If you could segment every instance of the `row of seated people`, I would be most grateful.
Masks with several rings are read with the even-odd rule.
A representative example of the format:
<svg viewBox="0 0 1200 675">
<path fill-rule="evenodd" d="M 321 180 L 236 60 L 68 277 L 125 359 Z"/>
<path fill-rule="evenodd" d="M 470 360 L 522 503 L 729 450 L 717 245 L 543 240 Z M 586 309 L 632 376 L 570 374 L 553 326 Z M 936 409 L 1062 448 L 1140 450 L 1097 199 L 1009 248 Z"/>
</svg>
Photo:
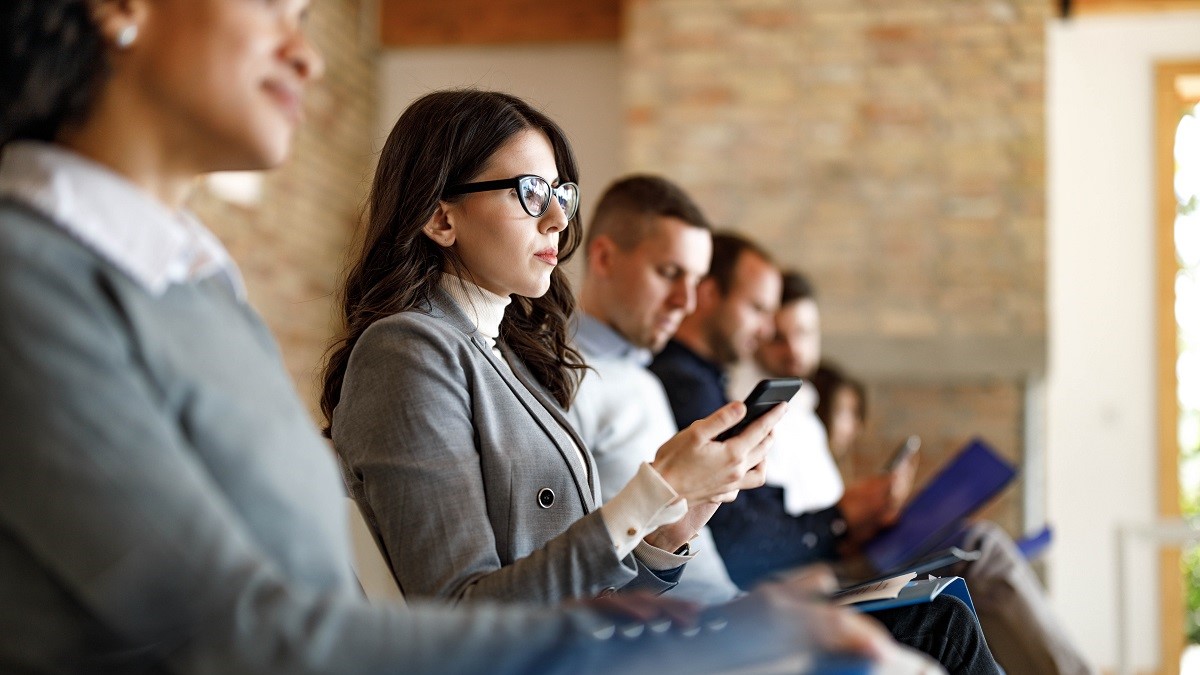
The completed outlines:
<svg viewBox="0 0 1200 675">
<path fill-rule="evenodd" d="M 726 369 L 754 354 L 775 355 L 783 372 L 749 374 L 748 385 L 764 374 L 806 375 L 790 343 L 812 338 L 786 334 L 798 314 L 816 311 L 811 298 L 785 294 L 777 328 L 775 310 L 781 305 L 779 273 L 762 250 L 735 235 L 713 233 L 701 210 L 681 189 L 660 177 L 636 176 L 617 182 L 601 196 L 583 242 L 586 266 L 577 321 L 570 322 L 571 299 L 542 252 L 564 259 L 580 241 L 570 222 L 578 202 L 577 188 L 559 193 L 573 169 L 559 157 L 568 142 L 547 124 L 540 134 L 519 135 L 494 147 L 479 181 L 452 189 L 456 192 L 517 188 L 508 213 L 484 210 L 467 200 L 442 206 L 427 220 L 381 211 L 350 273 L 342 309 L 348 326 L 325 373 L 324 409 L 348 485 L 381 543 L 405 594 L 443 598 L 557 601 L 620 589 L 648 588 L 709 604 L 726 602 L 771 572 L 839 558 L 841 546 L 853 547 L 893 519 L 911 484 L 913 464 L 853 486 L 845 498 L 823 438 L 793 437 L 794 425 L 807 435 L 816 423 L 811 404 L 798 423 L 780 422 L 770 460 L 747 464 L 739 495 L 728 484 L 707 495 L 688 494 L 690 482 L 724 470 L 703 447 L 684 447 L 675 433 L 728 408 Z M 961 571 L 981 590 L 982 605 L 996 636 L 974 644 L 968 620 L 947 630 L 929 630 L 933 622 L 946 620 L 940 607 L 909 608 L 876 614 L 898 640 L 928 653 L 956 672 L 985 672 L 994 667 L 986 645 L 1004 646 L 1015 672 L 1086 672 L 1086 667 L 1047 611 L 1036 582 L 999 529 L 983 524 L 962 544 L 990 552 L 984 560 Z M 401 145 L 458 91 L 418 99 L 399 119 L 380 162 L 412 166 Z M 523 313 L 509 304 L 545 302 L 542 332 L 560 345 L 560 356 L 540 351 L 548 340 L 530 343 Z M 829 480 L 808 480 L 814 487 L 746 489 L 757 473 L 779 487 L 818 471 Z M 517 231 L 503 242 L 512 218 L 535 214 L 542 215 L 538 232 Z M 500 177 L 529 174 L 556 177 L 538 191 Z M 559 221 L 526 203 L 530 195 L 564 205 Z M 439 264 L 429 264 L 393 242 L 412 240 Z M 577 396 L 571 397 L 572 368 L 586 364 Z M 486 222 L 486 250 L 473 249 L 479 222 Z M 743 505 L 777 497 L 765 510 Z M 614 360 L 626 368 L 606 374 Z M 663 384 L 673 406 L 663 407 Z M 704 526 L 711 518 L 715 541 Z"/>
<path fill-rule="evenodd" d="M 683 432 L 654 435 L 650 454 L 631 443 L 632 471 L 617 478 L 596 467 L 591 448 L 603 445 L 603 434 L 626 434 L 626 420 L 606 417 L 592 426 L 569 419 L 590 406 L 584 394 L 593 364 L 578 350 L 598 324 L 586 312 L 595 295 L 585 281 L 578 324 L 572 321 L 575 301 L 558 266 L 583 242 L 577 216 L 578 194 L 569 142 L 553 122 L 517 98 L 493 92 L 447 91 L 422 96 L 403 112 L 382 150 L 368 229 L 357 257 L 350 263 L 341 310 L 346 323 L 325 369 L 322 405 L 348 487 L 382 547 L 405 596 L 461 601 L 495 600 L 549 603 L 636 590 L 671 594 L 696 565 L 718 564 L 714 548 L 693 540 L 721 504 L 765 480 L 768 426 L 780 420 L 781 407 L 724 444 L 712 439 L 736 420 L 739 403 L 716 406 Z M 589 266 L 615 289 L 603 303 L 626 302 L 642 349 L 664 344 L 691 308 L 714 253 L 713 236 L 693 203 L 663 180 L 634 178 L 602 196 L 585 244 Z M 969 610 L 950 598 L 927 607 L 902 609 L 880 616 L 899 640 L 929 654 L 953 672 L 995 672 L 995 664 Z M 437 170 L 436 162 L 471 180 L 449 183 L 432 212 L 380 201 L 395 194 L 389 187 Z M 645 204 L 654 198 L 670 200 L 682 238 L 661 230 Z M 620 397 L 623 409 L 645 410 L 639 391 Z M 697 600 L 725 603 L 738 595 L 731 583 L 720 594 Z M 673 297 L 665 312 L 658 301 L 660 289 Z M 608 495 L 599 488 L 608 479 L 620 484 Z"/>
<path fill-rule="evenodd" d="M 342 477 L 293 388 L 271 336 L 248 304 L 240 275 L 220 242 L 189 214 L 184 204 L 196 178 L 210 171 L 277 167 L 289 154 L 305 87 L 324 66 L 303 32 L 308 2 L 17 0 L 0 8 L 0 68 L 9 75 L 0 112 L 0 371 L 0 418 L 6 430 L 0 475 L 0 602 L 0 668 L 6 672 L 344 673 L 425 672 L 713 672 L 783 656 L 809 657 L 839 651 L 925 673 L 938 667 L 888 639 L 871 621 L 813 599 L 829 581 L 819 575 L 791 575 L 747 593 L 726 584 L 704 641 L 688 631 L 617 631 L 620 621 L 694 622 L 695 606 L 670 600 L 706 559 L 715 570 L 722 544 L 704 549 L 698 538 L 707 522 L 767 481 L 773 427 L 786 416 L 781 406 L 726 442 L 714 438 L 745 413 L 739 403 L 718 406 L 680 432 L 661 437 L 624 486 L 601 505 L 600 474 L 586 439 L 569 418 L 580 382 L 597 377 L 575 346 L 574 301 L 559 266 L 580 243 L 577 170 L 568 141 L 554 122 L 515 96 L 468 90 L 427 94 L 402 114 L 379 159 L 363 244 L 346 273 L 342 303 L 345 330 L 330 352 L 322 401 Z M 634 349 L 660 348 L 712 288 L 718 254 L 702 217 L 674 216 L 700 246 L 683 268 L 643 257 L 677 249 L 655 216 L 589 238 L 589 262 L 628 300 L 641 284 L 683 294 L 683 307 L 634 317 Z M 883 617 L 892 634 L 955 672 L 998 672 L 971 610 L 950 599 Z M 411 605 L 371 606 L 353 579 L 341 484 L 345 480 Z M 630 397 L 630 410 L 651 405 Z"/>
<path fill-rule="evenodd" d="M 733 233 L 713 233 L 700 209 L 679 187 L 658 176 L 634 176 L 615 182 L 601 197 L 589 227 L 577 342 L 590 367 L 570 414 L 595 459 L 605 499 L 614 497 L 670 435 L 744 395 L 765 377 L 817 378 L 821 355 L 820 315 L 812 283 L 798 271 L 781 272 L 764 249 Z M 719 603 L 780 570 L 815 563 L 833 563 L 845 581 L 875 575 L 858 551 L 861 544 L 895 520 L 913 485 L 916 454 L 887 472 L 844 484 L 832 454 L 826 424 L 849 446 L 862 415 L 865 392 L 827 370 L 821 382 L 829 385 L 828 401 L 820 399 L 817 386 L 803 387 L 777 426 L 765 463 L 765 486 L 740 491 L 733 502 L 717 508 L 694 542 L 718 555 L 699 556 L 689 564 L 674 592 L 704 603 Z M 1009 672 L 1094 673 L 1053 616 L 1036 577 L 1009 537 L 993 523 L 973 525 L 956 544 L 982 556 L 945 572 L 967 578 L 991 653 Z M 909 636 L 911 613 L 877 614 L 900 641 L 929 650 Z M 842 419 L 835 420 L 832 404 L 840 399 Z"/>
</svg>

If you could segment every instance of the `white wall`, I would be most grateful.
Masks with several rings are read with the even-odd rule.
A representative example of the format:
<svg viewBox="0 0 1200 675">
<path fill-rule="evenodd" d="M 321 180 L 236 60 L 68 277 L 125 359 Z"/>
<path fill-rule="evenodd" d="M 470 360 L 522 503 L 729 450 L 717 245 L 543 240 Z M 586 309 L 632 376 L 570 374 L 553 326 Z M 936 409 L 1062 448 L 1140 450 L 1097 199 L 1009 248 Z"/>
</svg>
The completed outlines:
<svg viewBox="0 0 1200 675">
<path fill-rule="evenodd" d="M 1048 391 L 1047 514 L 1057 533 L 1048 582 L 1057 609 L 1085 651 L 1103 666 L 1115 666 L 1119 637 L 1134 647 L 1135 665 L 1146 668 L 1158 661 L 1157 586 L 1152 557 L 1145 553 L 1129 567 L 1136 591 L 1144 597 L 1130 608 L 1131 636 L 1117 636 L 1115 530 L 1117 524 L 1146 522 L 1156 516 L 1154 237 L 1153 66 L 1159 60 L 1200 58 L 1200 12 L 1086 18 L 1052 22 L 1048 31 L 1048 299 L 1050 318 Z"/>
</svg>

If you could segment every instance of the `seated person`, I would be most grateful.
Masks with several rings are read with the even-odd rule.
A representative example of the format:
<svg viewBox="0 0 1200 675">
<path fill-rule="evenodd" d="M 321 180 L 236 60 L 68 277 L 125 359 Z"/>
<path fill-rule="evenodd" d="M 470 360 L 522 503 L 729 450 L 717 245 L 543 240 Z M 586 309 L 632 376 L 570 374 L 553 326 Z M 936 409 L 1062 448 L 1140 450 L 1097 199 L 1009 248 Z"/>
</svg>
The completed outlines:
<svg viewBox="0 0 1200 675">
<path fill-rule="evenodd" d="M 290 148 L 304 89 L 323 69 L 302 28 L 308 2 L 10 0 L 0 4 L 0 228 L 0 502 L 0 673 L 340 673 L 721 672 L 736 663 L 833 648 L 887 661 L 898 652 L 867 620 L 801 599 L 815 592 L 796 579 L 761 590 L 725 609 L 729 625 L 697 641 L 669 632 L 651 637 L 616 636 L 608 610 L 645 619 L 682 610 L 660 598 L 616 598 L 554 609 L 496 605 L 448 608 L 426 604 L 374 607 L 363 598 L 353 576 L 342 486 L 335 465 L 292 384 L 271 335 L 246 300 L 239 272 L 221 243 L 182 206 L 199 177 L 214 170 L 259 170 L 281 165 Z"/>
<path fill-rule="evenodd" d="M 661 382 L 646 369 L 652 356 L 673 334 L 680 320 L 693 309 L 696 285 L 708 270 L 712 248 L 711 227 L 701 210 L 680 187 L 659 176 L 635 175 L 619 180 L 607 188 L 597 203 L 585 240 L 586 265 L 581 291 L 575 342 L 589 365 L 568 415 L 595 459 L 603 500 L 612 499 L 636 474 L 642 463 L 652 461 L 660 444 L 677 432 Z M 740 593 L 725 569 L 706 526 L 691 541 L 691 550 L 703 552 L 688 563 L 670 596 L 711 604 L 726 602 Z"/>
<path fill-rule="evenodd" d="M 741 584 L 752 583 L 775 570 L 819 560 L 857 565 L 861 559 L 849 553 L 896 518 L 911 489 L 915 460 L 914 456 L 891 473 L 869 476 L 849 484 L 840 498 L 820 508 L 800 512 L 792 507 L 790 494 L 808 485 L 805 475 L 783 476 L 768 471 L 768 486 L 740 494 L 737 501 L 718 511 L 710 524 L 732 577 Z M 999 662 L 1010 672 L 1085 673 L 1092 671 L 1053 617 L 1035 576 L 1003 531 L 991 523 L 981 523 L 969 532 L 961 545 L 983 553 L 981 560 L 946 570 L 967 579 L 988 643 Z M 811 285 L 800 275 L 791 272 L 782 279 L 779 307 L 763 335 L 772 335 L 756 349 L 738 353 L 739 358 L 725 363 L 734 370 L 731 379 L 736 396 L 746 393 L 761 376 L 811 377 L 820 361 L 820 316 Z M 717 299 L 712 307 L 701 307 L 680 330 L 681 341 L 675 362 L 654 363 L 659 372 L 675 375 L 676 388 L 668 386 L 668 393 L 686 391 L 677 374 L 696 357 L 690 346 L 731 341 L 719 318 L 730 313 L 719 305 L 731 299 Z M 789 439 L 787 421 L 776 428 L 777 439 L 771 457 L 797 452 L 800 445 L 817 442 L 826 463 L 832 462 L 823 428 L 817 421 L 812 405 L 791 406 L 788 416 L 805 415 L 817 433 Z M 711 347 L 707 353 L 731 353 L 729 348 Z M 720 381 L 711 381 L 707 386 L 719 389 Z M 760 544 L 765 537 L 772 542 L 768 548 Z M 714 393 L 713 403 L 725 401 Z M 693 366 L 688 372 L 705 372 Z"/>
<path fill-rule="evenodd" d="M 695 305 L 712 302 L 716 291 L 711 278 L 719 274 L 730 280 L 728 293 L 737 299 L 723 316 L 750 350 L 766 328 L 778 299 L 778 272 L 764 255 L 745 246 L 742 239 L 727 234 L 714 237 L 709 282 L 694 286 L 699 266 L 691 254 L 701 243 L 686 244 L 695 229 L 660 219 L 638 224 L 643 215 L 637 203 L 616 210 L 607 193 L 597 211 L 597 231 L 590 234 L 588 275 L 584 293 L 584 306 L 591 314 L 581 321 L 580 340 L 615 363 L 603 363 L 594 380 L 585 377 L 584 394 L 580 402 L 585 431 L 599 426 L 595 420 L 634 421 L 618 426 L 626 438 L 644 437 L 637 429 L 671 428 L 670 423 L 653 420 L 656 416 L 672 414 L 656 403 L 657 388 L 639 386 L 645 397 L 634 401 L 627 389 L 639 373 L 628 366 L 636 349 L 659 346 Z M 953 672 L 996 672 L 975 618 L 962 603 L 946 598 L 921 606 L 895 609 L 875 614 L 899 640 L 934 656 Z M 707 406 L 713 393 L 709 384 L 718 382 L 716 397 L 725 398 L 719 369 L 694 361 L 711 379 L 692 382 L 692 388 L 676 390 L 669 403 L 678 410 L 694 405 Z M 609 467 L 639 461 L 652 439 L 643 438 L 638 445 L 613 444 L 602 453 Z M 735 561 L 754 557 L 759 551 L 782 545 L 767 534 Z M 648 203 L 651 198 L 618 182 L 612 201 L 619 204 L 635 194 Z M 584 432 L 605 439 L 607 429 Z M 765 471 L 770 474 L 776 461 L 769 460 Z M 724 506 L 713 515 L 714 521 L 722 517 Z M 836 479 L 836 469 L 830 464 L 828 474 Z M 642 446 L 641 455 L 628 451 Z M 613 215 L 614 223 L 600 218 Z"/>
<path fill-rule="evenodd" d="M 842 370 L 833 364 L 823 363 L 816 370 L 810 380 L 816 396 L 815 412 L 827 434 L 829 451 L 845 472 L 853 460 L 855 451 L 865 432 L 867 402 L 865 386 L 859 381 L 844 374 Z"/>
<path fill-rule="evenodd" d="M 782 412 L 763 418 L 738 437 L 722 443 L 712 439 L 743 416 L 740 403 L 717 411 L 689 431 L 664 439 L 658 451 L 609 502 L 600 506 L 595 462 L 565 415 L 585 365 L 569 341 L 568 322 L 575 305 L 559 263 L 568 260 L 579 243 L 577 169 L 569 143 L 555 122 L 516 97 L 496 92 L 456 90 L 430 93 L 414 102 L 400 117 L 383 149 L 370 202 L 370 221 L 363 248 L 348 270 L 342 308 L 347 327 L 326 368 L 323 405 L 348 486 L 380 540 L 404 595 L 457 601 L 486 599 L 554 604 L 622 589 L 661 592 L 672 587 L 690 558 L 689 542 L 720 501 L 732 499 L 738 489 L 760 485 L 768 432 Z"/>
</svg>

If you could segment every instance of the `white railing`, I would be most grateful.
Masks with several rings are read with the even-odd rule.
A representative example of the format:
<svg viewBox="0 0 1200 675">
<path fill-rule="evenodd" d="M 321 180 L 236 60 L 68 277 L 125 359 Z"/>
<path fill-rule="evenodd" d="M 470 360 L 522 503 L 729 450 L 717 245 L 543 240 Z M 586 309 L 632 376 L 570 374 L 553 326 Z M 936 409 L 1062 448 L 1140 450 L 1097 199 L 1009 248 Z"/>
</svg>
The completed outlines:
<svg viewBox="0 0 1200 675">
<path fill-rule="evenodd" d="M 1135 540 L 1148 541 L 1154 544 L 1156 550 L 1169 546 L 1186 547 L 1200 543 L 1200 523 L 1182 519 L 1167 519 L 1149 523 L 1129 523 L 1118 525 L 1116 542 L 1117 580 L 1116 584 L 1118 633 L 1117 656 L 1117 675 L 1134 675 L 1131 652 L 1128 643 L 1130 635 L 1127 567 L 1130 544 Z"/>
</svg>

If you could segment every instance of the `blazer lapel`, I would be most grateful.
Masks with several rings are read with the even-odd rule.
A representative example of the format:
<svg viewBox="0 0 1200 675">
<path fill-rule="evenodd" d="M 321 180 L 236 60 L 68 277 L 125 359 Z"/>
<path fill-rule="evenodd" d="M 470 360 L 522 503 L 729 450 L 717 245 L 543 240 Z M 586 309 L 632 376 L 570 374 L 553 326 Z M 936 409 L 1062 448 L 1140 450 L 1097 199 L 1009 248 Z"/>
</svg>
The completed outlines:
<svg viewBox="0 0 1200 675">
<path fill-rule="evenodd" d="M 597 497 L 594 482 L 595 467 L 589 452 L 557 405 L 542 389 L 520 360 L 501 342 L 497 343 L 508 363 L 502 363 L 467 316 L 444 290 L 438 288 L 431 300 L 431 310 L 470 337 L 472 343 L 493 368 L 554 444 L 572 475 L 586 512 L 594 511 Z M 568 438 L 576 443 L 587 465 L 580 468 L 575 451 L 571 448 Z"/>
<path fill-rule="evenodd" d="M 474 336 L 472 342 L 485 357 L 553 443 L 570 471 L 587 513 L 595 509 L 595 501 L 591 477 L 594 472 L 590 464 L 587 468 L 581 467 L 574 451 L 567 440 L 568 436 L 577 443 L 586 462 L 589 461 L 588 454 L 565 418 L 561 423 L 550 407 L 543 402 L 540 386 L 526 370 L 524 364 L 518 359 L 500 342 L 499 346 L 506 357 L 506 364 L 500 361 L 480 336 Z"/>
<path fill-rule="evenodd" d="M 578 454 L 556 434 L 556 442 L 564 453 L 569 453 L 572 459 L 570 463 L 573 470 L 578 469 L 578 462 L 574 460 L 576 454 L 580 455 L 586 464 L 583 469 L 586 473 L 586 483 L 577 474 L 577 478 L 594 494 L 596 469 L 592 458 L 584 443 L 556 400 L 548 394 L 520 359 L 516 357 L 505 343 L 501 342 L 499 346 L 501 351 L 516 377 L 524 385 L 523 389 L 536 399 L 542 411 L 550 416 L 554 422 L 554 429 L 567 435 L 578 449 Z"/>
</svg>

